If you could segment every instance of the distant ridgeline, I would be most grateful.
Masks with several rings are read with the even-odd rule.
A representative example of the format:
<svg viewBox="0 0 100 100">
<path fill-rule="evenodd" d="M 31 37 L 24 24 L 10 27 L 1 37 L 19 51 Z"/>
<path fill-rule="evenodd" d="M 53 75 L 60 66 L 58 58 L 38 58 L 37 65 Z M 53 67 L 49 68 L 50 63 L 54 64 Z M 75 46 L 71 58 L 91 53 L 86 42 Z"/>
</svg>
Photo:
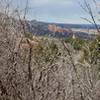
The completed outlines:
<svg viewBox="0 0 100 100">
<path fill-rule="evenodd" d="M 72 38 L 78 37 L 84 39 L 93 39 L 97 36 L 93 34 L 89 34 L 89 33 L 85 31 L 84 33 L 84 31 L 80 31 L 80 29 L 86 30 L 89 29 L 95 30 L 96 29 L 94 25 L 88 24 L 69 24 L 53 23 L 49 23 L 37 21 L 36 20 L 28 21 L 29 20 L 23 21 L 23 20 L 21 21 L 25 24 L 25 28 L 26 32 L 27 33 L 31 33 L 37 36 L 47 36 L 61 38 L 73 37 Z M 16 29 L 20 31 L 20 24 L 19 20 L 17 20 L 14 18 L 10 17 L 10 19 L 14 21 L 14 27 L 18 28 Z M 2 13 L 0 13 L 1 18 L 2 17 L 5 17 L 6 19 L 6 15 Z M 100 26 L 100 25 L 98 25 L 98 29 Z M 26 34 L 28 35 L 30 34 Z"/>
<path fill-rule="evenodd" d="M 73 34 L 76 38 L 77 37 L 84 39 L 93 39 L 97 36 L 93 34 L 88 34 L 88 31 L 87 33 L 85 32 L 71 30 L 72 28 L 75 29 L 85 29 L 83 30 L 90 29 L 94 29 L 94 30 L 96 29 L 94 25 L 80 24 L 63 24 L 51 23 L 39 22 L 35 20 L 31 20 L 33 21 L 27 21 L 26 26 L 26 31 L 31 33 L 37 36 L 47 36 L 60 38 L 69 37 L 73 37 Z M 100 25 L 97 26 L 100 27 Z"/>
<path fill-rule="evenodd" d="M 95 25 L 91 24 L 61 24 L 57 23 L 59 24 L 55 24 L 63 28 L 70 28 L 83 29 L 96 29 Z M 100 28 L 100 25 L 98 25 L 98 28 Z"/>
</svg>

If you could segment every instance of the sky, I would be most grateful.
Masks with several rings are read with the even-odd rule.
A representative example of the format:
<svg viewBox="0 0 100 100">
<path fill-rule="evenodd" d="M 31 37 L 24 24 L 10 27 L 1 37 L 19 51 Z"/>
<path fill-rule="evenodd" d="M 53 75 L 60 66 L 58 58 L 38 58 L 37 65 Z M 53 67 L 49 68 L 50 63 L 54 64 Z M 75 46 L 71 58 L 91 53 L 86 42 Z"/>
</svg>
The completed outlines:
<svg viewBox="0 0 100 100">
<path fill-rule="evenodd" d="M 81 7 L 80 5 L 81 3 L 84 7 L 84 3 L 83 1 L 85 0 L 29 0 L 28 5 L 28 6 L 30 9 L 28 10 L 27 17 L 28 20 L 35 20 L 49 22 L 64 23 L 71 23 L 76 24 L 87 23 L 89 23 L 81 18 L 82 17 L 87 18 L 91 19 L 90 18 L 89 14 L 84 11 Z M 15 5 L 19 6 L 21 9 L 25 8 L 26 2 L 26 0 L 14 0 L 13 4 L 14 2 L 14 6 Z M 87 0 L 87 3 L 88 1 L 91 5 L 93 9 L 93 11 L 95 11 L 93 7 L 94 7 L 93 4 L 92 0 Z M 98 1 L 100 0 L 96 0 Z M 99 7 L 99 4 L 98 5 Z"/>
</svg>

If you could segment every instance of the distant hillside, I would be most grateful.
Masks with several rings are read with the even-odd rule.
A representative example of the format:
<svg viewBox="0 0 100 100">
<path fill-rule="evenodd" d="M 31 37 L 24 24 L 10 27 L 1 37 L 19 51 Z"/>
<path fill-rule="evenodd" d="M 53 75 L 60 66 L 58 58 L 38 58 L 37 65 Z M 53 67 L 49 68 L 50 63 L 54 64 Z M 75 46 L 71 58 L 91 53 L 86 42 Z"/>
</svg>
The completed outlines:
<svg viewBox="0 0 100 100">
<path fill-rule="evenodd" d="M 32 23 L 39 23 L 47 25 L 52 24 L 54 24 L 60 27 L 65 28 L 71 28 L 84 29 L 96 29 L 95 25 L 91 24 L 75 24 L 61 23 L 53 23 L 43 22 L 35 20 L 29 21 Z M 98 28 L 100 28 L 100 25 L 98 25 Z"/>
<path fill-rule="evenodd" d="M 30 21 L 26 20 L 27 21 L 22 21 L 24 25 L 25 23 L 25 28 L 27 33 L 31 33 L 37 36 L 46 36 L 53 37 L 62 38 L 69 37 L 73 36 L 73 34 L 78 37 L 80 38 L 87 39 L 94 39 L 95 37 L 95 35 L 91 35 L 86 32 L 83 32 L 79 30 L 82 29 L 84 30 L 89 29 L 95 29 L 95 26 L 94 25 L 86 24 L 68 24 L 56 23 L 52 23 L 42 22 L 34 20 Z M 13 24 L 15 27 L 16 25 L 17 30 L 20 30 L 21 26 L 20 27 L 20 23 L 17 19 L 10 17 L 9 17 L 11 21 L 12 19 L 14 23 Z M 0 16 L 5 17 L 5 18 L 8 17 L 6 14 L 0 13 Z M 80 29 L 78 30 L 72 30 L 73 28 L 76 29 Z M 97 26 L 100 27 L 100 25 Z"/>
<path fill-rule="evenodd" d="M 96 25 L 88 24 L 55 24 L 63 28 L 71 28 L 84 29 L 96 29 L 95 26 Z M 100 25 L 97 26 L 100 27 Z"/>
<path fill-rule="evenodd" d="M 31 33 L 35 35 L 44 36 L 59 37 L 59 38 L 72 36 L 74 34 L 80 38 L 87 39 L 91 39 L 95 38 L 95 35 L 91 35 L 85 32 L 77 31 L 78 32 L 71 30 L 71 28 L 80 29 L 95 29 L 95 26 L 91 25 L 79 24 L 63 24 L 51 23 L 41 22 L 34 20 L 30 21 L 27 21 L 26 26 L 26 31 Z"/>
</svg>

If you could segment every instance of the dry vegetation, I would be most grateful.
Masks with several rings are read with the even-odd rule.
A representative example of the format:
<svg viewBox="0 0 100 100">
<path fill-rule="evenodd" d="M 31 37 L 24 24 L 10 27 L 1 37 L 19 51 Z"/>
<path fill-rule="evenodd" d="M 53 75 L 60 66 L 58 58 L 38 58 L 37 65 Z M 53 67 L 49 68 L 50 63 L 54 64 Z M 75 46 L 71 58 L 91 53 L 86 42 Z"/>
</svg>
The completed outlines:
<svg viewBox="0 0 100 100">
<path fill-rule="evenodd" d="M 70 44 L 65 42 L 65 41 L 57 39 L 42 38 L 36 37 L 34 38 L 26 37 L 25 28 L 25 21 L 21 21 L 20 17 L 18 12 L 12 12 L 17 15 L 16 16 L 19 20 L 19 24 L 12 18 L 7 15 L 9 14 L 0 15 L 0 100 L 100 100 L 100 51 L 99 53 L 100 47 L 100 38 L 90 42 L 86 42 L 80 45 L 83 45 L 80 50 L 75 50 Z M 6 7 L 5 12 L 9 11 Z M 79 41 L 75 43 L 80 43 Z"/>
</svg>

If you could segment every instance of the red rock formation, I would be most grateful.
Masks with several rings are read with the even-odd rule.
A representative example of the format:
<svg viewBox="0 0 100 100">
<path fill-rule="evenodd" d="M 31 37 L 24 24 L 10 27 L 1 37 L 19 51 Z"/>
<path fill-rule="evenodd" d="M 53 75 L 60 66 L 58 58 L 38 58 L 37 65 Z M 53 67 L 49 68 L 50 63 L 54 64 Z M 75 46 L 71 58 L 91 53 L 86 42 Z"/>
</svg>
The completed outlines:
<svg viewBox="0 0 100 100">
<path fill-rule="evenodd" d="M 63 28 L 60 27 L 53 24 L 54 25 L 49 24 L 51 25 L 48 25 L 48 30 L 52 32 L 57 32 L 62 33 L 67 32 L 71 34 L 74 34 L 72 30 L 71 29 Z"/>
<path fill-rule="evenodd" d="M 57 26 L 55 25 L 48 25 L 48 27 L 49 31 L 53 32 L 57 32 Z"/>
</svg>

